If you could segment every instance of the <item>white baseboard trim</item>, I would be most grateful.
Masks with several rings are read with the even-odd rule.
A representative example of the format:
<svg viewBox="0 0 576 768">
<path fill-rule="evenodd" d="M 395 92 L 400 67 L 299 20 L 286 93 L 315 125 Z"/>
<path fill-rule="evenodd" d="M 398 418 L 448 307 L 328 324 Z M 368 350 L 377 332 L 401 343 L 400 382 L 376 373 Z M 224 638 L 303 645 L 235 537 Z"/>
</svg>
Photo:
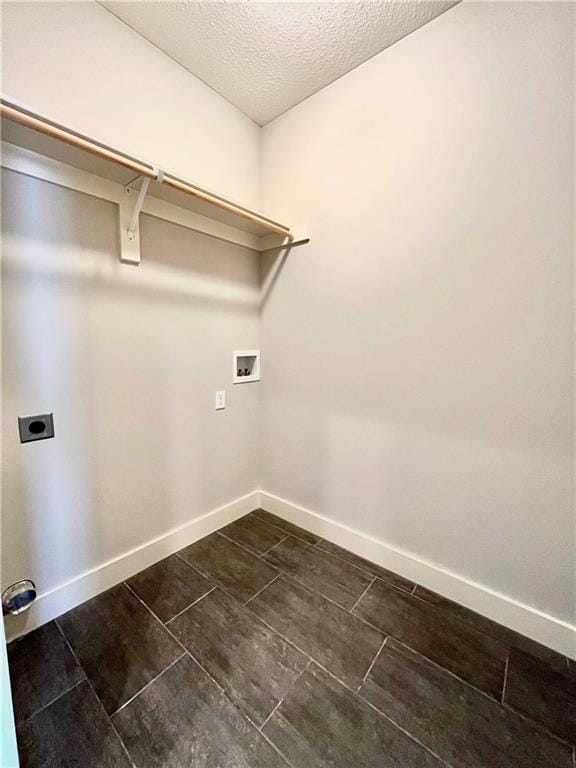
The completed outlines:
<svg viewBox="0 0 576 768">
<path fill-rule="evenodd" d="M 482 585 L 359 531 L 261 490 L 260 495 L 260 507 L 281 517 L 394 572 L 465 606 L 478 613 L 576 660 L 576 627 L 541 611 Z"/>
<path fill-rule="evenodd" d="M 27 633 L 166 557 L 259 507 L 260 495 L 258 491 L 254 491 L 143 544 L 84 573 L 69 581 L 39 595 L 29 610 L 19 615 L 5 617 L 6 636 L 9 641 Z"/>
</svg>

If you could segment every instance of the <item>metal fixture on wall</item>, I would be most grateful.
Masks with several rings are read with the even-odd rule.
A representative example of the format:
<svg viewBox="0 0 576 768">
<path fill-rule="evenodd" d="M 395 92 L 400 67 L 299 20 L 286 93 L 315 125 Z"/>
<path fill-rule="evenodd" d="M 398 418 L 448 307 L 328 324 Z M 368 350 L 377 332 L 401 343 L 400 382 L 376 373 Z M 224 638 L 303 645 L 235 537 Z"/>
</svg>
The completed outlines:
<svg viewBox="0 0 576 768">
<path fill-rule="evenodd" d="M 3 614 L 10 614 L 15 615 L 21 613 L 29 608 L 36 598 L 37 595 L 35 583 L 31 580 L 27 579 L 23 579 L 12 584 L 5 589 L 2 593 L 2 608 Z"/>
</svg>

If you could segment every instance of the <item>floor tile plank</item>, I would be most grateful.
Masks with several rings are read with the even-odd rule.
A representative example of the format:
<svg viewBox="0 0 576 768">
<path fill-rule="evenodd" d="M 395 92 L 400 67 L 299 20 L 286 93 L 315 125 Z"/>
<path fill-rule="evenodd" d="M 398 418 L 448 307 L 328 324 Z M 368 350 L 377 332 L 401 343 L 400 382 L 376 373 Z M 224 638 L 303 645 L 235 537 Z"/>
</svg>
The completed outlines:
<svg viewBox="0 0 576 768">
<path fill-rule="evenodd" d="M 258 619 L 254 613 L 220 590 L 216 590 L 169 623 L 170 630 L 226 692 L 233 701 L 244 709 L 252 721 L 260 727 L 309 662 L 308 658 Z"/>
<path fill-rule="evenodd" d="M 320 539 L 320 537 L 267 511 L 262 509 L 258 509 L 253 512 L 253 514 L 267 523 L 275 526 L 297 538 L 312 544 L 316 544 Z"/>
<path fill-rule="evenodd" d="M 513 647 L 510 655 L 507 673 L 504 702 L 526 716 L 540 723 L 557 736 L 576 745 L 576 670 L 569 668 L 560 672 L 555 666 Z"/>
<path fill-rule="evenodd" d="M 288 768 L 285 762 L 206 674 L 189 656 L 185 656 L 156 680 L 114 716 L 113 721 L 135 764 L 140 768 Z"/>
<path fill-rule="evenodd" d="M 411 595 L 405 593 L 377 579 L 369 589 L 353 612 L 380 629 L 475 686 L 499 700 L 502 693 L 508 646 L 476 630 L 468 624 L 440 611 L 435 607 Z"/>
<path fill-rule="evenodd" d="M 242 602 L 246 602 L 278 575 L 278 571 L 258 557 L 248 552 L 244 549 L 216 532 L 178 552 L 180 556 L 221 587 L 225 591 Z"/>
<path fill-rule="evenodd" d="M 352 687 L 358 687 L 384 639 L 384 635 L 320 595 L 285 577 L 280 577 L 249 603 L 248 607 L 283 636 L 341 680 Z"/>
<path fill-rule="evenodd" d="M 353 607 L 372 581 L 371 576 L 349 564 L 298 539 L 290 536 L 263 557 L 275 567 L 312 589 L 322 594 L 348 610 Z"/>
<path fill-rule="evenodd" d="M 414 582 L 408 580 L 389 570 L 355 554 L 326 540 L 321 540 L 317 547 L 318 548 L 344 560 L 357 567 L 384 581 L 392 584 L 398 588 L 410 593 L 415 587 Z"/>
<path fill-rule="evenodd" d="M 543 768 L 547 766 L 558 768 L 571 768 L 571 750 L 541 729 L 430 662 L 423 657 L 392 639 L 388 639 L 360 691 L 362 696 L 455 768 Z"/>
<path fill-rule="evenodd" d="M 253 552 L 254 554 L 261 555 L 284 539 L 288 534 L 284 531 L 276 526 L 272 526 L 251 512 L 250 514 L 234 522 L 220 530 L 219 532 Z"/>
<path fill-rule="evenodd" d="M 456 618 L 473 626 L 478 630 L 505 643 L 521 649 L 544 660 L 562 670 L 566 669 L 568 665 L 568 658 L 541 644 L 489 619 L 461 605 L 423 587 L 417 586 L 414 594 L 424 600 L 448 613 Z"/>
<path fill-rule="evenodd" d="M 129 579 L 126 583 L 134 592 L 154 613 L 162 622 L 167 622 L 213 588 L 212 583 L 190 565 L 176 555 L 171 555 Z"/>
<path fill-rule="evenodd" d="M 7 646 L 13 705 L 16 723 L 21 723 L 86 677 L 76 661 L 55 622 L 51 621 L 20 639 L 14 641 Z"/>
<path fill-rule="evenodd" d="M 134 695 L 182 654 L 182 648 L 129 590 L 125 585 L 121 584 L 103 593 L 60 617 L 58 622 L 98 696 L 109 715 Z"/>
<path fill-rule="evenodd" d="M 263 728 L 263 732 L 281 751 L 295 768 L 393 768 L 444 768 L 439 760 L 343 686 L 312 663 Z"/>
<path fill-rule="evenodd" d="M 22 725 L 17 732 L 21 768 L 131 768 L 131 764 L 118 737 L 87 681 L 80 683 Z"/>
</svg>

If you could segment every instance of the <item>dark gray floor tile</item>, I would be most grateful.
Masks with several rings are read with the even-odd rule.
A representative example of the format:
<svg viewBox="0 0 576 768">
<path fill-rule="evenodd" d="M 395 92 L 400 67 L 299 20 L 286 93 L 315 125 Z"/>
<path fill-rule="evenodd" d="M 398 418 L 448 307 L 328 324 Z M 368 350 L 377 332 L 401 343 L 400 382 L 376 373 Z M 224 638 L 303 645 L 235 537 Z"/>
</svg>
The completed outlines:
<svg viewBox="0 0 576 768">
<path fill-rule="evenodd" d="M 15 720 L 19 723 L 28 718 L 83 679 L 84 674 L 75 659 L 55 622 L 52 621 L 8 645 L 7 649 Z"/>
<path fill-rule="evenodd" d="M 348 610 L 352 608 L 372 581 L 371 576 L 338 558 L 334 557 L 299 539 L 290 536 L 263 557 L 274 566 L 310 588 L 331 599 Z"/>
<path fill-rule="evenodd" d="M 250 514 L 234 522 L 222 529 L 220 532 L 248 549 L 258 555 L 262 554 L 277 544 L 289 534 L 275 526 L 270 525 L 251 512 Z"/>
<path fill-rule="evenodd" d="M 415 585 L 414 583 L 366 559 L 352 553 L 345 549 L 325 540 L 321 540 L 317 547 L 318 548 L 340 558 L 380 579 L 408 592 L 412 591 Z"/>
<path fill-rule="evenodd" d="M 405 593 L 377 579 L 372 585 L 353 612 L 390 635 L 482 690 L 500 700 L 502 692 L 508 646 L 478 631 L 470 625 L 411 595 Z"/>
<path fill-rule="evenodd" d="M 279 528 L 288 533 L 309 543 L 316 544 L 320 539 L 320 537 L 273 514 L 262 509 L 258 509 L 253 512 L 254 515 L 266 522 Z"/>
<path fill-rule="evenodd" d="M 172 555 L 137 574 L 126 582 L 144 603 L 165 623 L 208 592 L 213 586 L 206 578 L 190 565 L 176 555 Z"/>
<path fill-rule="evenodd" d="M 278 572 L 258 557 L 220 535 L 215 533 L 189 546 L 179 553 L 185 560 L 194 566 L 234 597 L 243 602 L 247 601 L 277 576 Z"/>
<path fill-rule="evenodd" d="M 264 727 L 263 732 L 280 750 L 295 768 L 395 768 L 441 768 L 441 762 L 354 694 L 313 664 L 303 675 Z"/>
<path fill-rule="evenodd" d="M 163 674 L 113 717 L 113 721 L 131 756 L 138 768 L 287 768 L 286 764 L 255 728 L 246 720 L 226 696 L 190 657 L 186 656 Z"/>
<path fill-rule="evenodd" d="M 282 576 L 249 602 L 248 607 L 286 638 L 341 680 L 352 687 L 359 686 L 384 639 L 384 635 L 320 595 Z"/>
<path fill-rule="evenodd" d="M 256 725 L 261 725 L 307 665 L 309 659 L 264 624 L 249 610 L 217 588 L 201 601 L 187 610 L 170 623 L 170 630 L 226 692 L 235 703 L 241 706 Z"/>
<path fill-rule="evenodd" d="M 88 683 L 83 681 L 22 725 L 17 732 L 21 768 L 130 768 L 131 764 L 111 724 Z"/>
<path fill-rule="evenodd" d="M 110 714 L 123 704 L 182 654 L 182 648 L 129 590 L 125 585 L 121 584 L 83 604 L 59 618 L 58 622 L 106 710 Z"/>
<path fill-rule="evenodd" d="M 414 594 L 424 600 L 447 612 L 458 619 L 470 624 L 480 631 L 508 644 L 519 648 L 533 655 L 543 659 L 560 669 L 565 669 L 568 665 L 568 658 L 551 649 L 536 642 L 465 607 L 423 587 L 417 586 Z"/>
<path fill-rule="evenodd" d="M 465 683 L 459 680 L 414 652 L 389 638 L 359 693 L 400 726 L 418 739 L 454 768 L 543 768 L 547 766 L 558 768 L 571 768 L 571 749 L 550 736 L 546 732 Z"/>
<path fill-rule="evenodd" d="M 518 649 L 512 648 L 509 659 L 504 697 L 504 703 L 512 707 L 532 719 L 540 723 L 557 736 L 576 745 L 576 670 L 568 667 L 562 671 L 549 664 Z"/>
</svg>

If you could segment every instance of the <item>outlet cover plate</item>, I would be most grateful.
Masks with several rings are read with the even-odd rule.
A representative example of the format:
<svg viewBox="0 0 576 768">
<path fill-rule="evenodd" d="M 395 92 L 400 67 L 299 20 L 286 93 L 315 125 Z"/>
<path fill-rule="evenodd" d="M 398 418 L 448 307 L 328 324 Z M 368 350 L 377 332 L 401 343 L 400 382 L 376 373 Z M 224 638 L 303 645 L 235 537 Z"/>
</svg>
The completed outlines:
<svg viewBox="0 0 576 768">
<path fill-rule="evenodd" d="M 30 416 L 20 417 L 18 419 L 20 442 L 24 443 L 52 438 L 54 437 L 54 432 L 53 413 Z"/>
</svg>

